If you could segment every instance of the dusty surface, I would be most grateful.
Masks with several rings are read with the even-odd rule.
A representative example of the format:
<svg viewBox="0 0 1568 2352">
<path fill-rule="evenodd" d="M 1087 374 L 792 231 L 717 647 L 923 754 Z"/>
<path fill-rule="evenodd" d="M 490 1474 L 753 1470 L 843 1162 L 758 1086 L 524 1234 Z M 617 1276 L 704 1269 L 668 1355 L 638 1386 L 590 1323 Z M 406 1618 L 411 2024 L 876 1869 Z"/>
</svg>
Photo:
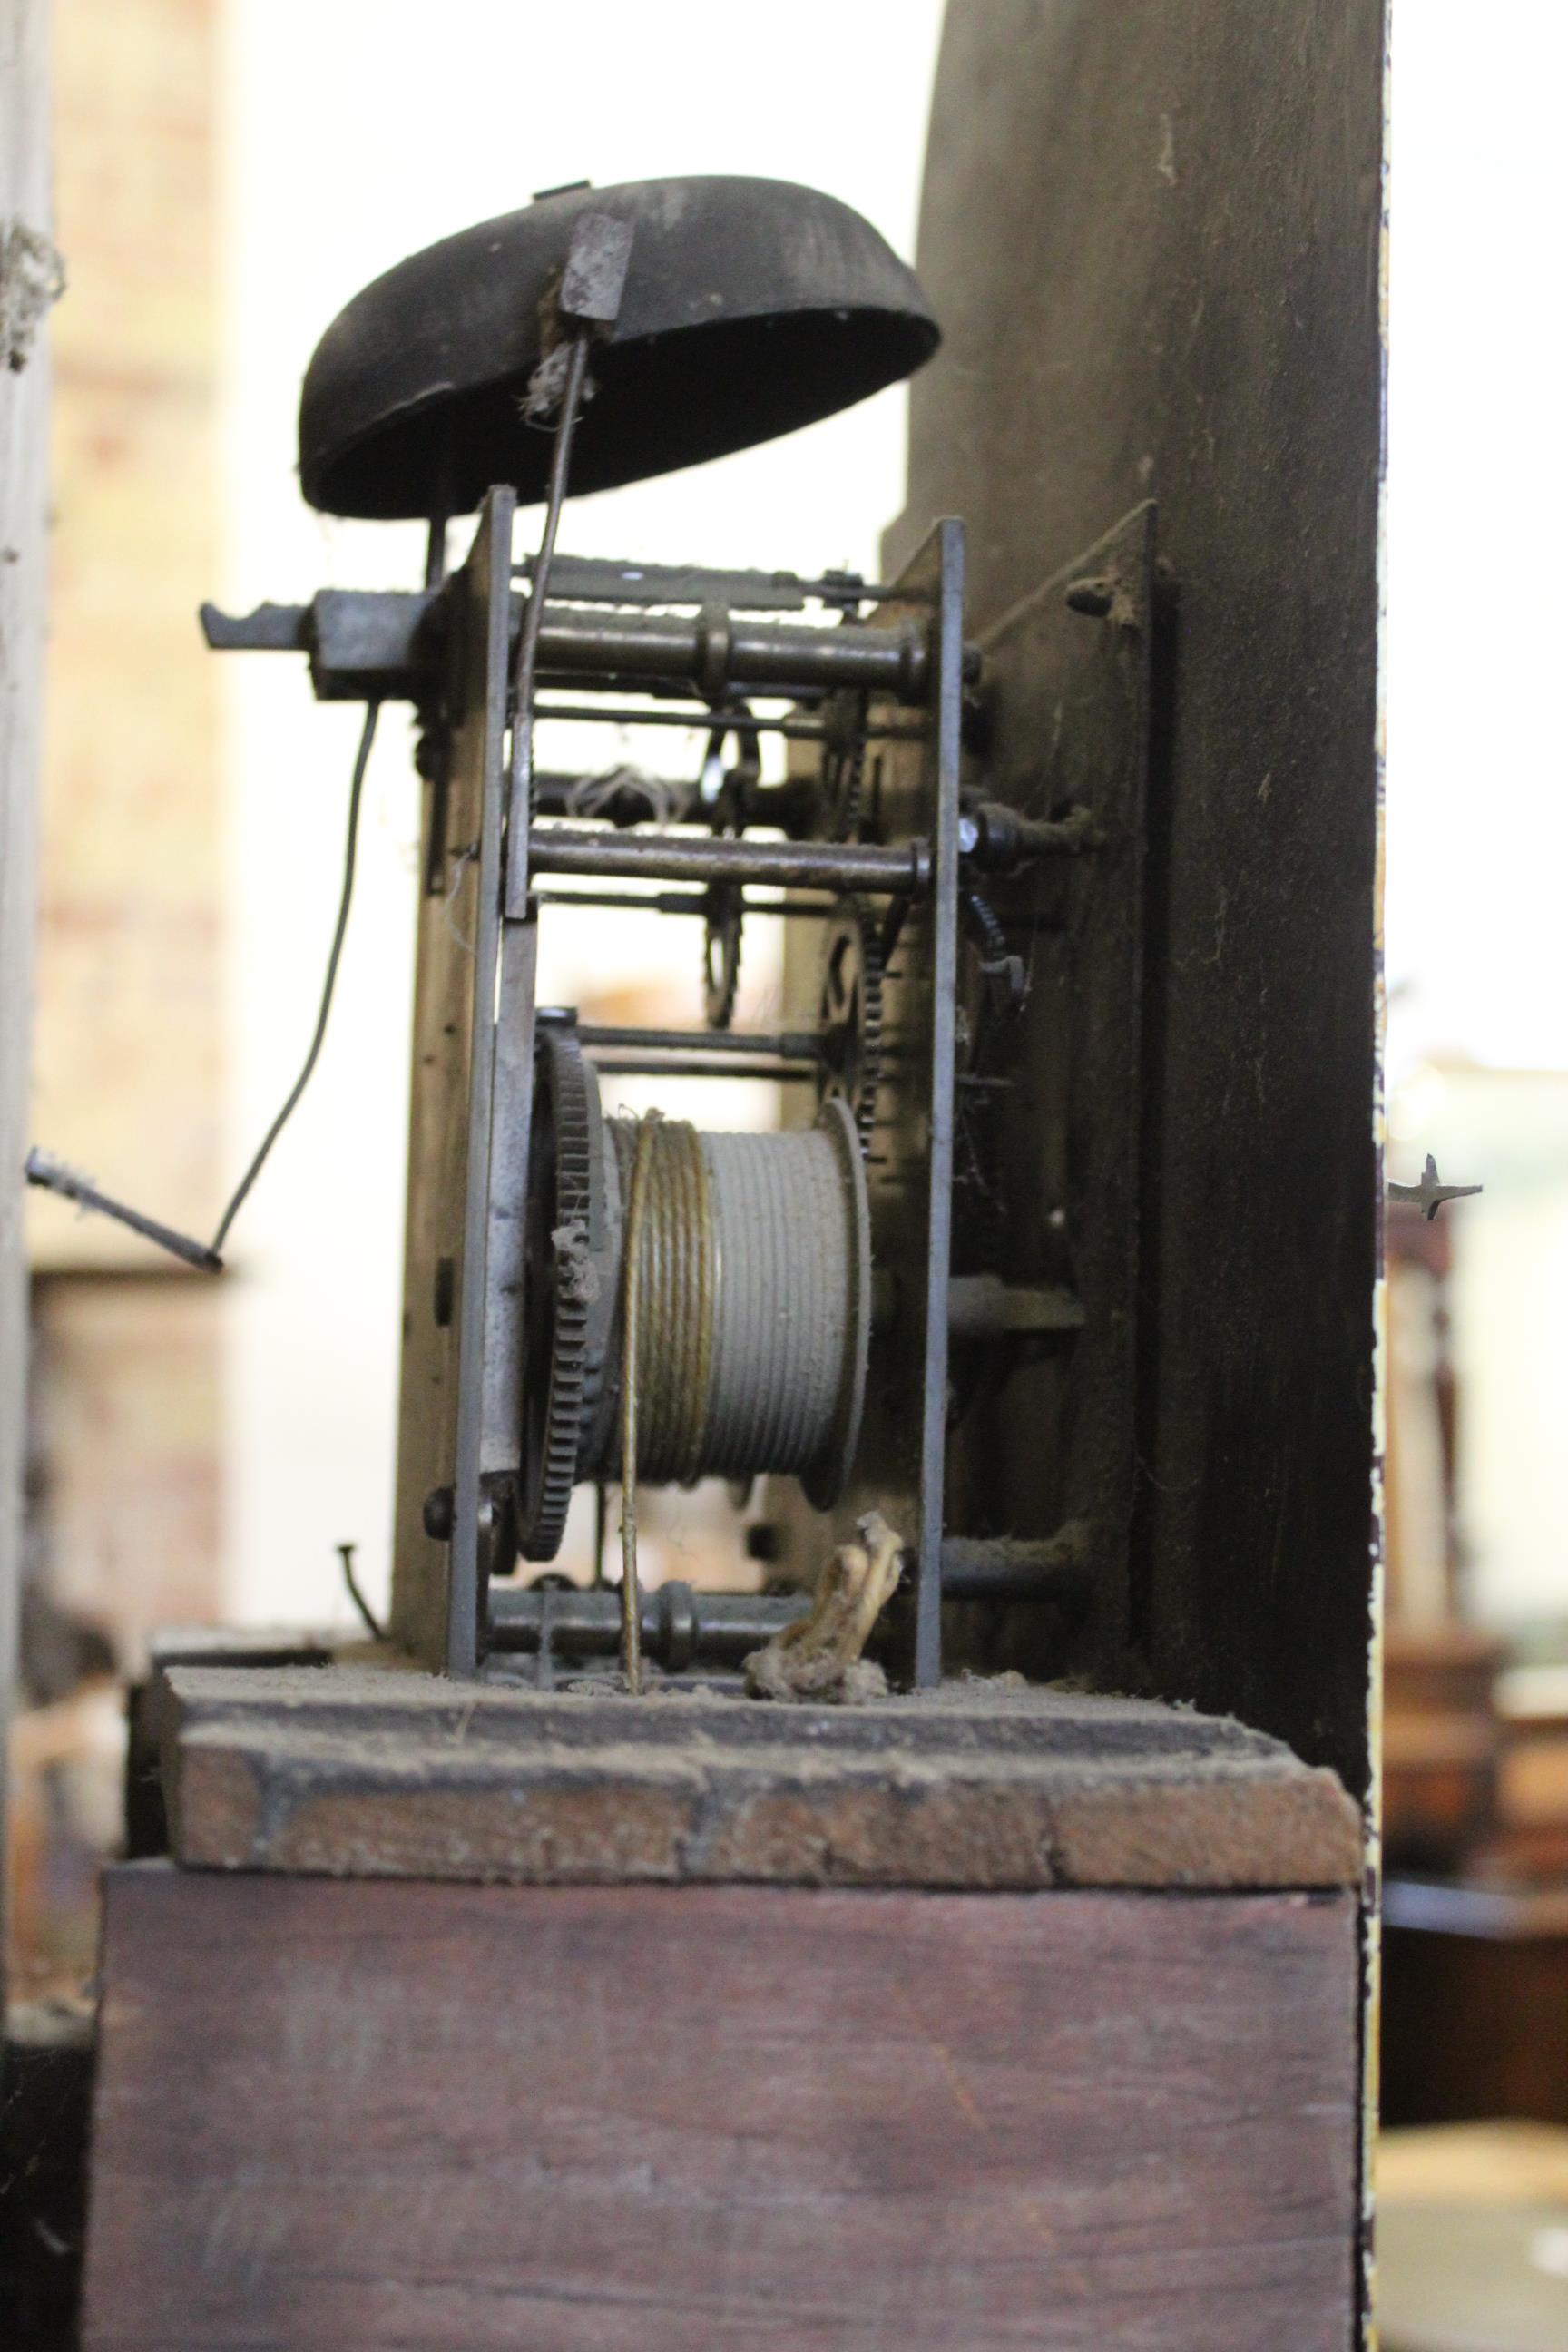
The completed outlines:
<svg viewBox="0 0 1568 2352">
<path fill-rule="evenodd" d="M 171 1666 L 163 1679 L 162 1744 L 174 1855 L 187 1865 L 546 1883 L 721 1880 L 993 1889 L 1060 1886 L 1321 1887 L 1354 1884 L 1362 1861 L 1360 1816 L 1331 1773 L 1304 1767 L 1278 1743 L 1230 1721 L 1162 1705 L 1050 1689 L 957 1684 L 936 1695 L 784 1708 L 720 1697 L 534 1693 L 343 1664 L 329 1667 Z"/>
</svg>

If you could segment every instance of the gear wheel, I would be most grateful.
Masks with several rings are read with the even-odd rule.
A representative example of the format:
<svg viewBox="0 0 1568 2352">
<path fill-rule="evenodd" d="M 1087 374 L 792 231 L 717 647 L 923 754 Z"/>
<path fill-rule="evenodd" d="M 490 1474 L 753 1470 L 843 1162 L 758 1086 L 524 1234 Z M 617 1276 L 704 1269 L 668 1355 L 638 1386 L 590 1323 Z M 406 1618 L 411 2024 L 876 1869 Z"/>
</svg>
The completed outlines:
<svg viewBox="0 0 1568 2352">
<path fill-rule="evenodd" d="M 605 1248 L 604 1133 L 595 1077 L 572 1028 L 552 1025 L 542 1030 L 538 1040 L 525 1223 L 522 1311 L 524 1389 L 519 1545 L 525 1559 L 549 1560 L 559 1549 L 577 1471 L 592 1365 L 592 1308 L 603 1285 L 597 1260 Z"/>
<path fill-rule="evenodd" d="M 703 951 L 703 990 L 705 1018 L 710 1030 L 726 1030 L 731 1024 L 737 997 L 742 942 L 744 906 L 742 886 L 727 881 L 710 885 L 706 895 L 706 916 Z"/>
<path fill-rule="evenodd" d="M 839 901 L 826 927 L 822 979 L 819 996 L 819 1028 L 825 1067 L 822 1097 L 843 1099 L 851 1113 L 863 1153 L 868 1150 L 875 1118 L 883 1063 L 883 966 L 877 922 L 862 901 L 852 897 Z"/>
<path fill-rule="evenodd" d="M 705 1020 L 710 1030 L 725 1030 L 731 1025 L 737 997 L 743 936 L 744 893 L 738 883 L 713 883 L 706 893 L 703 957 L 703 993 Z M 748 797 L 758 778 L 753 742 L 750 754 L 727 776 L 711 807 L 711 828 L 716 838 L 738 838 L 744 833 Z"/>
<path fill-rule="evenodd" d="M 866 695 L 854 698 L 846 720 L 842 714 L 837 724 L 848 730 L 826 751 L 823 771 L 824 806 L 828 835 L 834 840 L 847 842 L 859 839 L 864 817 L 864 782 L 868 746 L 868 703 Z"/>
</svg>

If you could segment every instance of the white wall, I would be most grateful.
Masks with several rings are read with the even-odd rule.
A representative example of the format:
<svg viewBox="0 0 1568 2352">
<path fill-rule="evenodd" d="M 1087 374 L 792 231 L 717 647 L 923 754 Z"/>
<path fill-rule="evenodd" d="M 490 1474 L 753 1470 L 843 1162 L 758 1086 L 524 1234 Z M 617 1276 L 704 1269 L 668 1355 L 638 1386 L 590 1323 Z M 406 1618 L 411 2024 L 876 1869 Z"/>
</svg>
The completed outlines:
<svg viewBox="0 0 1568 2352">
<path fill-rule="evenodd" d="M 1388 950 L 1396 1057 L 1446 1045 L 1496 1064 L 1568 1067 L 1568 987 L 1564 982 L 1563 876 L 1568 869 L 1568 738 L 1562 709 L 1568 584 L 1561 552 L 1568 529 L 1568 470 L 1563 463 L 1564 374 L 1568 370 L 1568 152 L 1561 110 L 1568 75 L 1568 13 L 1554 0 L 1395 0 L 1394 22 L 1388 627 Z"/>
<path fill-rule="evenodd" d="M 1563 1479 L 1563 1330 L 1568 1323 L 1568 736 L 1562 709 L 1568 592 L 1560 551 L 1568 530 L 1568 473 L 1563 463 L 1568 171 L 1561 98 L 1568 75 L 1568 13 L 1554 0 L 1394 0 L 1387 694 L 1391 1173 L 1413 1178 L 1430 1148 L 1449 1180 L 1485 1182 L 1486 1197 L 1451 1215 L 1455 1247 L 1454 1325 L 1459 1385 L 1460 1504 L 1473 1605 L 1495 1623 L 1568 1616 L 1568 1487 Z M 1432 1067 L 1431 1057 L 1468 1059 L 1485 1068 Z"/>
<path fill-rule="evenodd" d="M 318 335 L 360 285 L 409 251 L 559 183 L 697 172 L 749 172 L 816 184 L 858 207 L 910 255 L 941 0 L 795 0 L 783 12 L 712 0 L 602 0 L 578 7 L 453 0 L 438 11 L 397 0 L 226 0 L 226 111 L 227 341 L 224 492 L 228 555 L 219 593 L 233 604 L 307 597 L 319 584 L 416 584 L 424 550 L 415 527 L 327 523 L 304 508 L 293 475 L 298 383 Z M 390 1529 L 416 810 L 405 715 L 385 712 L 367 794 L 356 899 L 331 1031 L 314 1085 L 238 1225 L 226 1363 L 226 1607 L 241 1620 L 311 1620 L 340 1609 L 334 1543 L 357 1540 L 369 1589 L 384 1591 Z M 359 714 L 314 706 L 300 665 L 287 656 L 226 658 L 233 853 L 230 991 L 235 1052 L 230 1151 L 237 1171 L 291 1079 L 310 1027 L 338 885 L 346 787 Z M 879 530 L 902 505 L 903 395 L 895 392 L 790 439 L 681 476 L 586 501 L 571 514 L 563 544 L 581 551 L 782 565 L 875 564 Z"/>
</svg>

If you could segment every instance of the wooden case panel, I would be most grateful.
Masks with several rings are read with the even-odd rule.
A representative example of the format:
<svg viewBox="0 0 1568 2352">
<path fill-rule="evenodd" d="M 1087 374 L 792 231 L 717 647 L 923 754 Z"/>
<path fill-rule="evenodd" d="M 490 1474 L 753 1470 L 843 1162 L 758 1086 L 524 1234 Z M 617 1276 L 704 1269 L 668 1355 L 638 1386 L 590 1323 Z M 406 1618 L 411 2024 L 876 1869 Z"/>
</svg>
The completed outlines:
<svg viewBox="0 0 1568 2352">
<path fill-rule="evenodd" d="M 1135 2352 L 1342 2352 L 1351 2339 L 1355 2124 L 1355 1903 L 1349 1894 L 1172 1896 L 1085 1893 L 984 1895 L 723 1888 L 504 1888 L 209 1875 L 149 1864 L 110 1874 L 85 2341 L 90 2352 L 267 2346 L 574 2352 L 737 2352 L 737 2347 L 984 2352 L 1012 2346 Z"/>
</svg>

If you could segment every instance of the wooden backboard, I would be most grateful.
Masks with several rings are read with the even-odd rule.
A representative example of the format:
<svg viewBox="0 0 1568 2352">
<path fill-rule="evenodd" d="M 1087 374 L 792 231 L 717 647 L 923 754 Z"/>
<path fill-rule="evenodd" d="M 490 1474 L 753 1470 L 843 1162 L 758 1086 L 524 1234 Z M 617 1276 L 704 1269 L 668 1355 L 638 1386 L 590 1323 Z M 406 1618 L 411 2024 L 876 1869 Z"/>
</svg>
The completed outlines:
<svg viewBox="0 0 1568 2352">
<path fill-rule="evenodd" d="M 1146 498 L 1157 501 L 1163 591 L 1153 662 L 1140 1071 L 1138 1370 L 1132 1529 L 1114 1673 L 1122 1685 L 1197 1701 L 1268 1728 L 1363 1792 L 1373 1523 L 1373 1315 L 1380 1206 L 1376 1137 L 1378 521 L 1381 466 L 1384 0 L 1307 0 L 1285 9 L 1231 0 L 1111 9 L 1087 0 L 976 0 L 950 9 L 935 90 L 917 266 L 946 339 L 912 389 L 910 502 L 887 551 L 896 562 L 938 514 L 963 514 L 969 528 L 969 625 L 979 635 Z"/>
</svg>

